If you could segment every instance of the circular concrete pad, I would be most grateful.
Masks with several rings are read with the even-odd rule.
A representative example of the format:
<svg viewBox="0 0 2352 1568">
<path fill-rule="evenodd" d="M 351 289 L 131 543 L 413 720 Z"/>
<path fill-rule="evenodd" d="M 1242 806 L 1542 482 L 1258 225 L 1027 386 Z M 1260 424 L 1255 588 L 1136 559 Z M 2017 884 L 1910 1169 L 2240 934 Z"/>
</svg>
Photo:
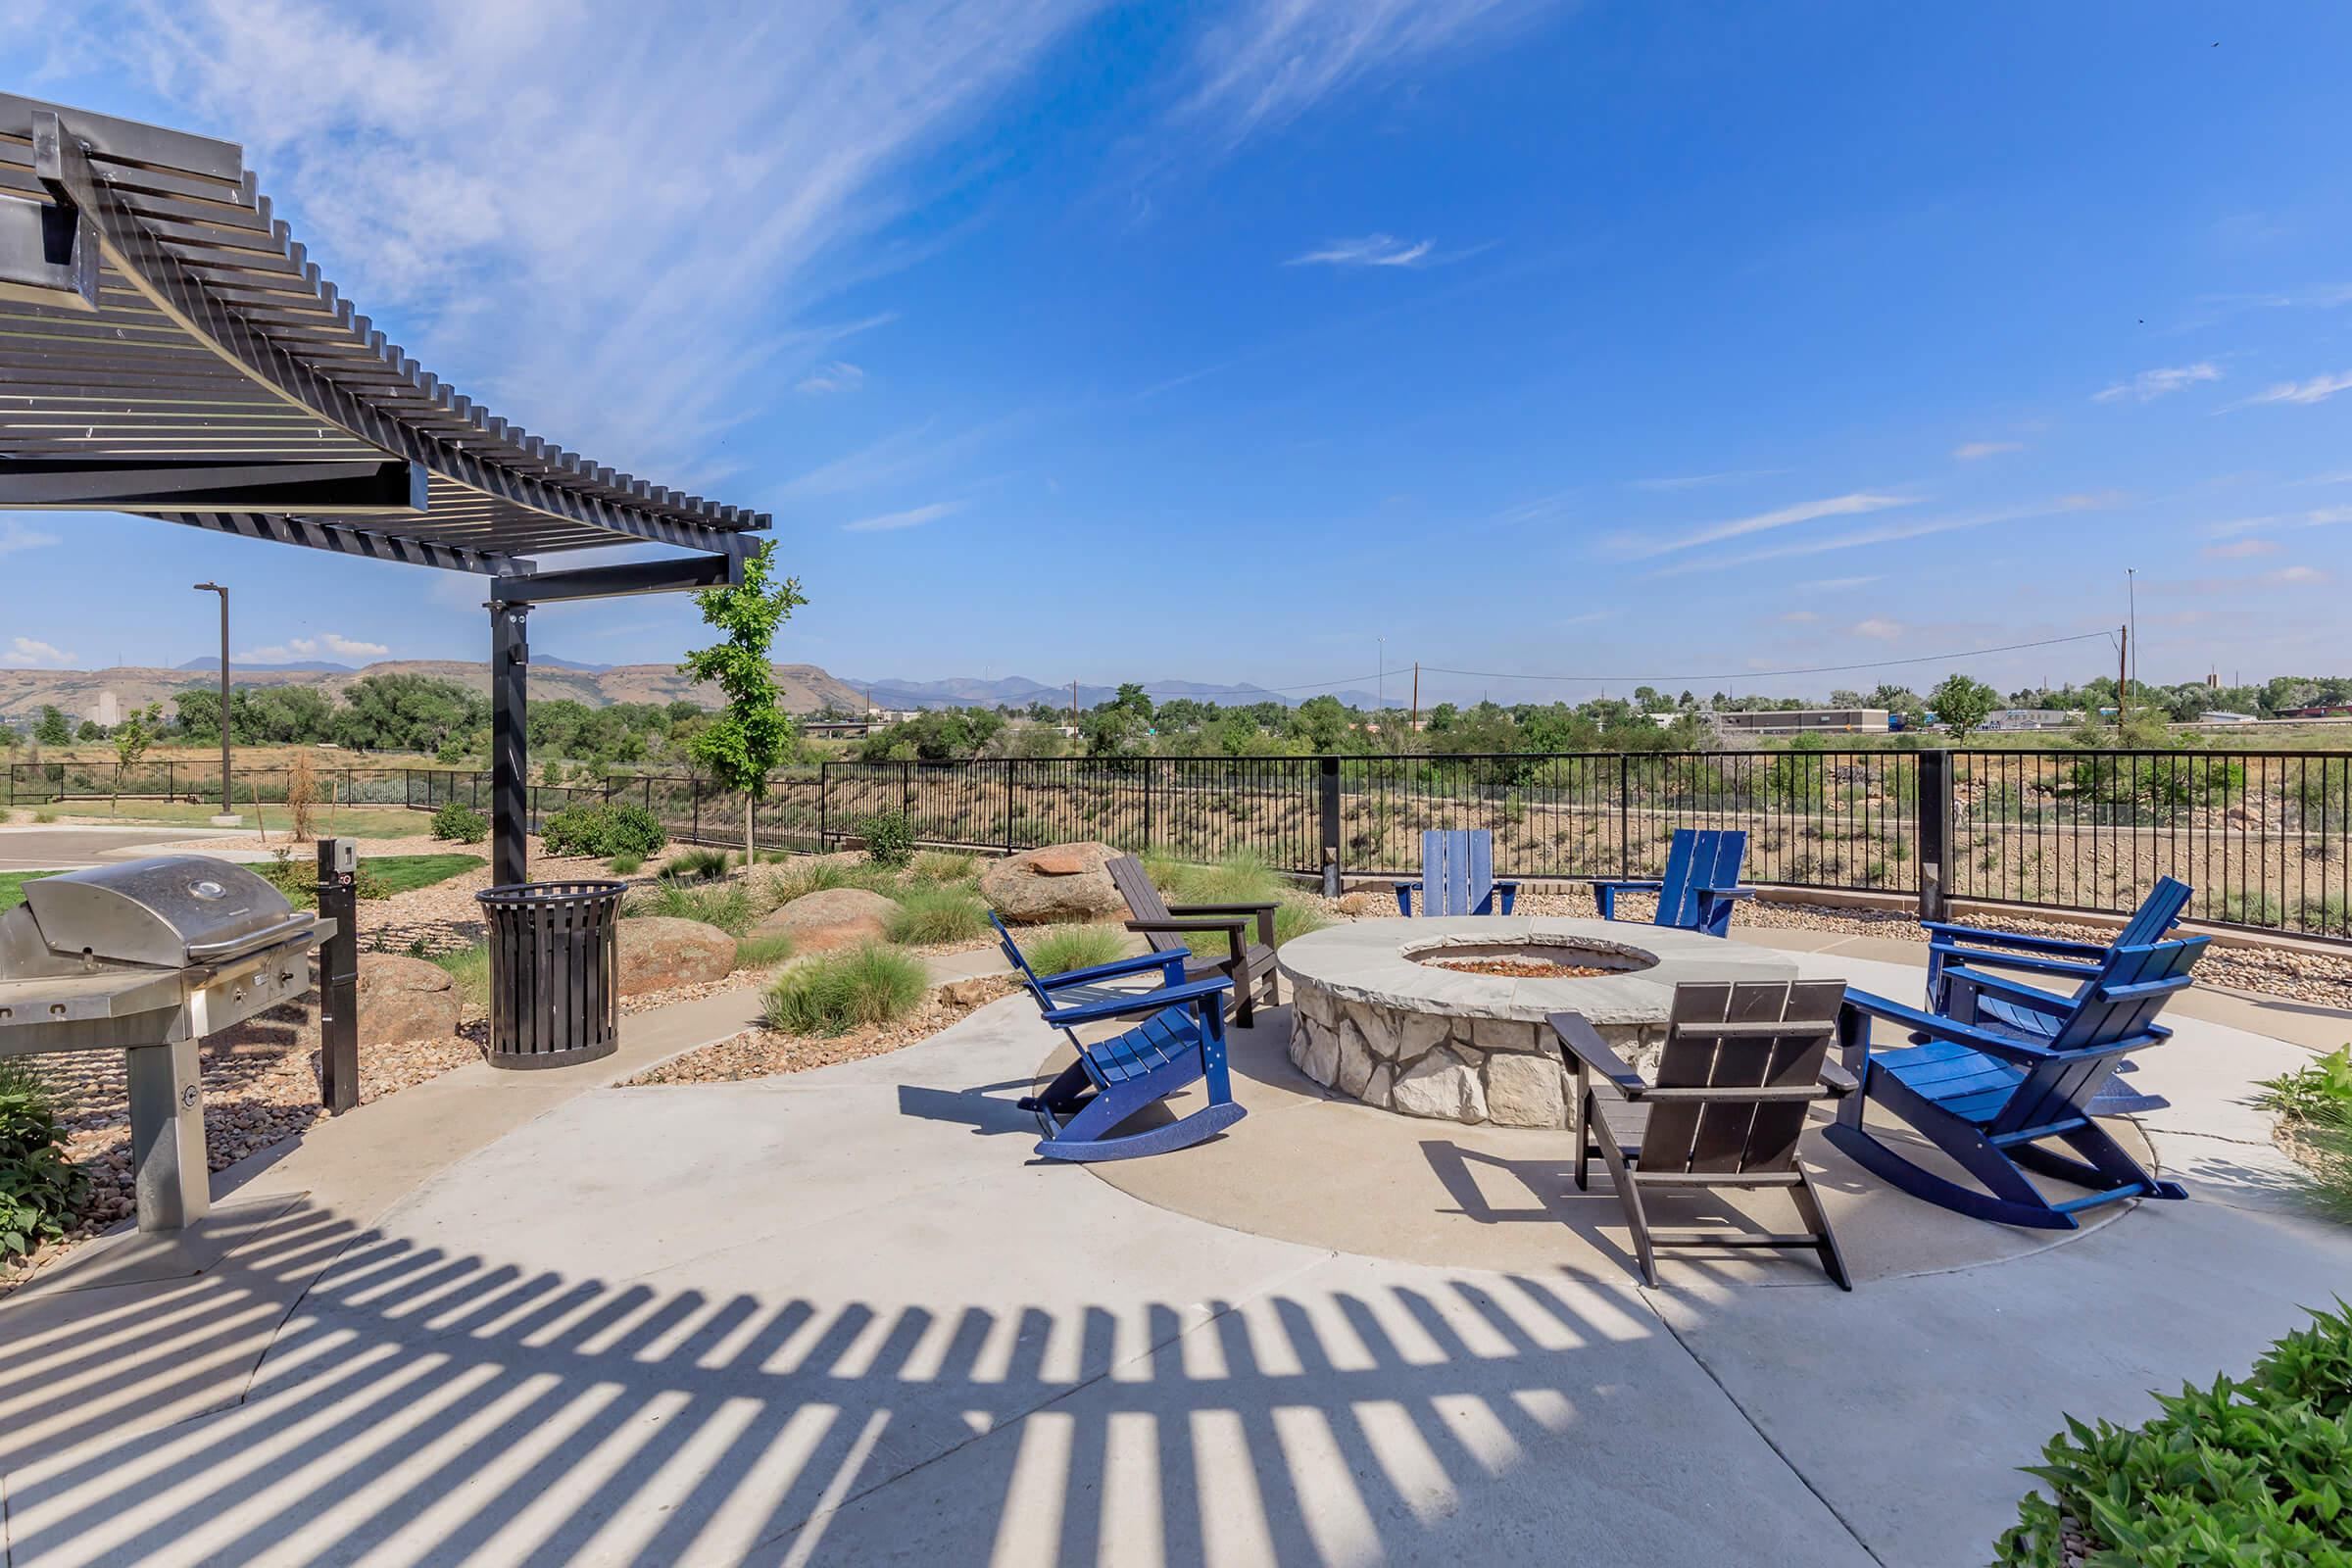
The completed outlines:
<svg viewBox="0 0 2352 1568">
<path fill-rule="evenodd" d="M 1096 1177 L 1154 1206 L 1247 1233 L 1362 1255 L 1508 1272 L 1554 1270 L 1616 1284 L 1638 1278 L 1623 1214 L 1603 1167 L 1592 1166 L 1589 1193 L 1574 1187 L 1572 1136 L 1563 1131 L 1464 1125 L 1396 1116 L 1316 1085 L 1288 1060 L 1289 1007 L 1260 1010 L 1256 1027 L 1230 1032 L 1235 1096 L 1250 1113 L 1224 1136 L 1168 1154 L 1087 1165 Z M 2118 1218 L 2137 1203 L 2112 1203 L 2088 1212 L 2082 1231 L 2032 1231 L 1979 1222 L 1896 1192 L 1853 1165 L 1812 1130 L 1802 1149 L 1854 1283 L 1948 1270 L 2040 1251 Z M 1661 1284 L 1829 1285 L 1812 1253 L 1724 1249 L 1661 1252 Z M 1645 1197 L 1653 1228 L 1799 1229 L 1783 1193 Z M 2104 1124 L 2136 1158 L 2154 1168 L 2154 1156 L 2136 1125 L 2118 1119 Z M 1183 1115 L 1204 1102 L 1197 1086 L 1146 1115 Z M 1872 1126 L 1948 1171 L 1906 1131 L 1874 1116 Z M 1071 1060 L 1065 1046 L 1040 1067 L 1047 1080 Z"/>
</svg>

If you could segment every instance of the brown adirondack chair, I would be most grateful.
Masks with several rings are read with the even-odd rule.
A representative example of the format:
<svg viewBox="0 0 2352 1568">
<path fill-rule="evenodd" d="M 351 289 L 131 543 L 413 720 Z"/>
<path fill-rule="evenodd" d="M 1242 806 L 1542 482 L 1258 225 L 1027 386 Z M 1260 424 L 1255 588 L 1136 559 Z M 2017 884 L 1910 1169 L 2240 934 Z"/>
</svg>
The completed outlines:
<svg viewBox="0 0 2352 1568">
<path fill-rule="evenodd" d="M 1829 1057 L 1844 994 L 1842 982 L 1683 983 L 1676 988 L 1655 1083 L 1645 1081 L 1616 1054 L 1579 1012 L 1550 1013 L 1565 1064 L 1576 1073 L 1576 1185 L 1587 1189 L 1589 1160 L 1597 1157 L 1608 1167 L 1629 1224 L 1642 1276 L 1656 1287 L 1655 1248 L 1740 1247 L 1813 1250 L 1833 1282 L 1850 1291 L 1850 1280 L 1809 1176 L 1795 1161 L 1808 1104 L 1851 1093 L 1856 1081 Z M 1718 1188 L 1787 1187 L 1805 1230 L 1759 1235 L 1731 1229 L 1652 1230 L 1642 1200 L 1646 1192 Z M 1595 1075 L 1612 1086 L 1623 1099 L 1597 1094 Z"/>
<path fill-rule="evenodd" d="M 1186 965 L 1187 981 L 1219 972 L 1231 980 L 1236 1020 L 1245 1027 L 1253 1023 L 1255 993 L 1262 984 L 1266 1005 L 1279 1005 L 1279 984 L 1274 945 L 1274 903 L 1167 906 L 1137 857 L 1127 856 L 1106 860 L 1105 867 L 1131 911 L 1125 928 L 1145 935 L 1155 953 L 1187 947 L 1192 955 Z"/>
</svg>

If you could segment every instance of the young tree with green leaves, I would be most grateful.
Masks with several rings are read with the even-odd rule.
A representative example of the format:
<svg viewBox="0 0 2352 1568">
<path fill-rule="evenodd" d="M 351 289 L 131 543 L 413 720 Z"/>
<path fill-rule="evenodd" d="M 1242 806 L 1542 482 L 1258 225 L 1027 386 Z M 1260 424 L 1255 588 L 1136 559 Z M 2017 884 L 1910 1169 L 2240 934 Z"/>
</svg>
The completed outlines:
<svg viewBox="0 0 2352 1568">
<path fill-rule="evenodd" d="M 725 709 L 691 738 L 692 755 L 721 786 L 744 794 L 745 866 L 755 862 L 754 808 L 767 793 L 769 772 L 791 756 L 795 729 L 781 709 L 770 657 L 776 629 L 805 601 L 797 577 L 770 584 L 772 540 L 745 558 L 741 584 L 704 589 L 695 598 L 707 623 L 722 634 L 720 642 L 689 654 L 679 670 L 696 680 L 716 683 L 728 699 Z"/>
<path fill-rule="evenodd" d="M 109 810 L 118 810 L 123 773 L 138 764 L 162 730 L 162 708 L 160 703 L 150 703 L 143 709 L 128 713 L 115 729 L 111 737 L 118 755 L 115 797 Z"/>
<path fill-rule="evenodd" d="M 1927 695 L 1926 704 L 1956 740 L 1964 740 L 1968 734 L 1980 726 L 1999 704 L 1999 695 L 1994 688 L 1955 671 Z"/>
<path fill-rule="evenodd" d="M 73 739 L 73 731 L 67 714 L 54 706 L 45 705 L 41 710 L 40 716 L 33 733 L 33 740 L 40 746 L 60 747 L 70 745 Z"/>
</svg>

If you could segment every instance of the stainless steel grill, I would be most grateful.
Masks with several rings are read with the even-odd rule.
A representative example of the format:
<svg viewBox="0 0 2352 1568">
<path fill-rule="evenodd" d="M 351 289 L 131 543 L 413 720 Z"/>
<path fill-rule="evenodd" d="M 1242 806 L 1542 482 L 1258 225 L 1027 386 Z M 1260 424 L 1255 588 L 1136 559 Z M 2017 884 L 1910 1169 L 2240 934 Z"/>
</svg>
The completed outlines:
<svg viewBox="0 0 2352 1568">
<path fill-rule="evenodd" d="M 0 1057 L 111 1048 L 126 1051 L 138 1226 L 144 1230 L 176 1229 L 206 1214 L 210 1204 L 198 1054 L 203 1038 L 308 992 L 314 982 L 310 952 L 336 930 L 333 922 L 294 908 L 273 885 L 241 866 L 200 856 L 169 856 L 45 877 L 24 884 L 25 904 L 0 917 Z"/>
</svg>

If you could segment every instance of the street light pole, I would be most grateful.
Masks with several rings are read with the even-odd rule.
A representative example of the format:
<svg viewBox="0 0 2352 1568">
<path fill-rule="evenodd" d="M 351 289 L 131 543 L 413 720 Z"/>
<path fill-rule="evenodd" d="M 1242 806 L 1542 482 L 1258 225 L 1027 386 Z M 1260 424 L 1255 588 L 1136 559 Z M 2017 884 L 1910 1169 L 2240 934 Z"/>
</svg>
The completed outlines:
<svg viewBox="0 0 2352 1568">
<path fill-rule="evenodd" d="M 1376 661 L 1378 667 L 1376 673 L 1376 723 L 1385 708 L 1385 637 L 1376 637 Z"/>
<path fill-rule="evenodd" d="M 194 591 L 217 592 L 220 602 L 220 809 L 212 820 L 216 826 L 241 826 L 241 817 L 234 809 L 231 786 L 230 730 L 231 688 L 230 683 L 228 589 L 217 583 L 206 582 L 193 585 Z"/>
</svg>

